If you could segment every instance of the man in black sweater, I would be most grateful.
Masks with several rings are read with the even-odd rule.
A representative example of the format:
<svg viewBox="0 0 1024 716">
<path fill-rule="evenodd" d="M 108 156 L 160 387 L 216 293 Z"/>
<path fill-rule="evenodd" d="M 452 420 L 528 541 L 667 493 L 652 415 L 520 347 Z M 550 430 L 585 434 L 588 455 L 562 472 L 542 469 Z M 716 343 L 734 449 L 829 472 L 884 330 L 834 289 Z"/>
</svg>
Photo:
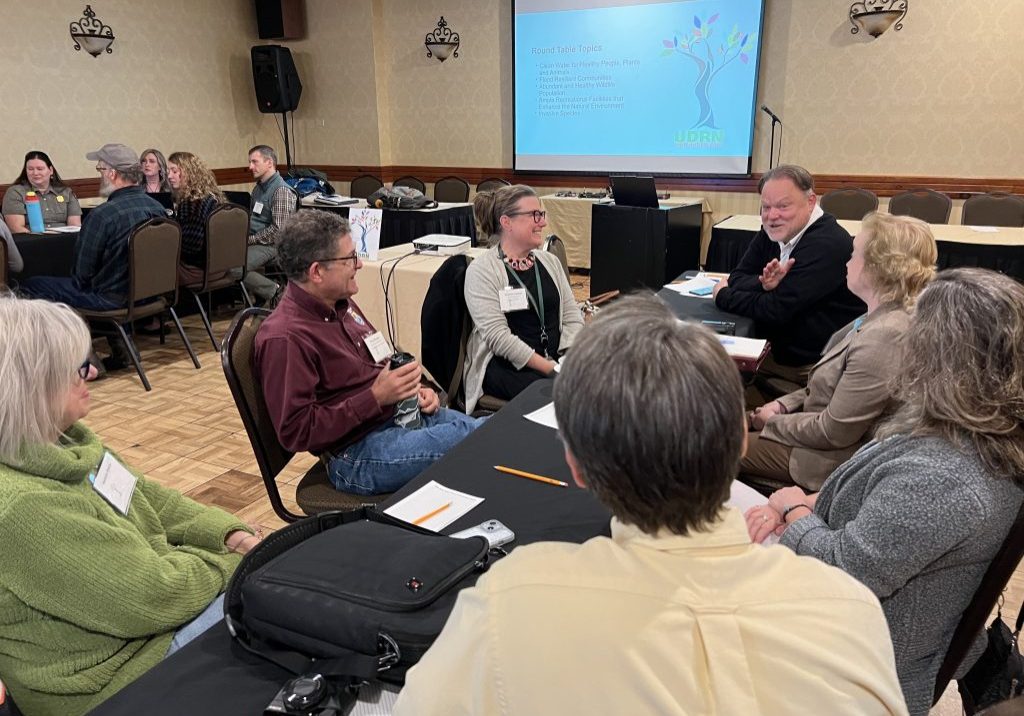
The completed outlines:
<svg viewBox="0 0 1024 716">
<path fill-rule="evenodd" d="M 849 291 L 846 285 L 846 264 L 852 254 L 852 238 L 831 215 L 824 213 L 817 203 L 812 176 L 800 166 L 781 165 L 764 174 L 760 180 L 762 229 L 755 235 L 736 269 L 714 288 L 714 299 L 719 309 L 754 318 L 757 335 L 770 341 L 772 349 L 758 376 L 757 386 L 766 394 L 781 394 L 793 388 L 789 383 L 804 387 L 810 369 L 820 357 L 823 348 L 833 333 L 866 311 L 865 305 Z"/>
</svg>

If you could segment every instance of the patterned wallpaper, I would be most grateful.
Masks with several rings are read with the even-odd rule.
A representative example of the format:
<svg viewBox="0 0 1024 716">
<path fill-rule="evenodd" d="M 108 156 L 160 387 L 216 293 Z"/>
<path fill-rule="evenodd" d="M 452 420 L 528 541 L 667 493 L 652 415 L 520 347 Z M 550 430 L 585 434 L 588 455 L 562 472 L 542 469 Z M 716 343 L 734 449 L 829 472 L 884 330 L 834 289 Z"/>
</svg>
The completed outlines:
<svg viewBox="0 0 1024 716">
<path fill-rule="evenodd" d="M 1017 36 L 1024 23 L 1024 1 L 913 2 L 903 28 L 874 40 L 849 33 L 848 0 L 769 0 L 766 15 L 758 104 L 767 103 L 787 122 L 781 156 L 819 173 L 924 175 L 962 177 L 1019 177 L 1024 175 L 1024 132 L 1020 128 L 1020 107 L 1024 105 L 1024 45 Z M 258 43 L 252 0 L 162 0 L 158 2 L 95 0 L 93 9 L 115 32 L 114 53 L 96 58 L 74 51 L 66 27 L 79 17 L 85 5 L 58 0 L 39 0 L 30 4 L 6 3 L 0 30 L 0 93 L 6 118 L 0 160 L 0 183 L 14 179 L 26 149 L 44 148 L 67 177 L 91 177 L 94 173 L 84 153 L 107 141 L 194 151 L 215 167 L 243 166 L 246 149 L 255 142 L 283 145 L 273 116 L 258 114 L 253 96 L 249 47 Z M 511 82 L 511 0 L 306 0 L 307 39 L 289 42 L 305 88 L 295 119 L 296 157 L 300 163 L 356 165 L 510 166 L 512 153 Z M 442 15 L 462 39 L 459 56 L 442 63 L 427 57 L 422 40 Z M 755 134 L 755 172 L 767 166 L 769 123 L 759 112 Z"/>
<path fill-rule="evenodd" d="M 30 3 L 5 2 L 0 31 L 0 95 L 4 112 L 2 144 L 0 148 L 0 184 L 14 181 L 26 151 L 39 148 L 49 153 L 59 171 L 66 177 L 95 178 L 94 164 L 83 155 L 107 142 L 123 142 L 140 151 L 153 145 L 165 152 L 190 149 L 214 167 L 245 165 L 247 148 L 258 141 L 274 141 L 274 120 L 257 112 L 253 93 L 249 46 L 258 42 L 252 0 L 162 0 L 158 2 L 136 2 L 132 0 L 100 0 L 90 3 L 98 18 L 112 27 L 115 37 L 112 53 L 95 57 L 74 49 L 67 26 L 81 17 L 86 4 L 59 0 L 36 0 Z"/>
</svg>

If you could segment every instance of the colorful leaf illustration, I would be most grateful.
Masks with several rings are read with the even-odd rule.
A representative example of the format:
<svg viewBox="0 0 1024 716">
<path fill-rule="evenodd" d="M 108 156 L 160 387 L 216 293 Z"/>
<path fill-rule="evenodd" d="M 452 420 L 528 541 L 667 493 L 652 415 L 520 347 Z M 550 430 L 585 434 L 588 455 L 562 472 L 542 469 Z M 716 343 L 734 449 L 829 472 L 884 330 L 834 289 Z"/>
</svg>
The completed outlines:
<svg viewBox="0 0 1024 716">
<path fill-rule="evenodd" d="M 672 40 L 663 40 L 663 46 L 667 48 L 671 48 L 675 46 Z"/>
<path fill-rule="evenodd" d="M 745 64 L 747 64 L 749 60 L 748 55 L 744 53 L 740 53 L 740 60 Z"/>
<path fill-rule="evenodd" d="M 709 24 L 713 23 L 719 18 L 719 14 L 715 13 L 707 20 L 707 24 Z"/>
<path fill-rule="evenodd" d="M 698 16 L 694 16 L 694 24 L 697 29 L 701 28 L 701 22 Z"/>
</svg>

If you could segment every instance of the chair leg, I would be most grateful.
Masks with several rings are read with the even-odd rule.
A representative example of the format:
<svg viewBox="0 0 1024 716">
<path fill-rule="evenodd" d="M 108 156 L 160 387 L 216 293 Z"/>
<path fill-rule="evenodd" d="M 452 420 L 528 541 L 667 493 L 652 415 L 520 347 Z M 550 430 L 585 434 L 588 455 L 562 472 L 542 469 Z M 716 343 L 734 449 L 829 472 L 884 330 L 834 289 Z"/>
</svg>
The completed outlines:
<svg viewBox="0 0 1024 716">
<path fill-rule="evenodd" d="M 220 351 L 220 347 L 212 331 L 212 327 L 207 314 L 200 297 L 198 294 L 193 294 L 203 322 L 207 332 L 215 351 Z"/>
<path fill-rule="evenodd" d="M 242 295 L 245 302 L 249 308 L 254 307 L 254 303 L 247 289 L 243 282 L 239 281 L 238 285 L 241 290 Z"/>
<path fill-rule="evenodd" d="M 169 307 L 169 311 L 173 319 L 179 334 L 192 361 L 197 370 L 201 368 L 199 361 L 176 313 L 173 307 Z"/>
<path fill-rule="evenodd" d="M 116 321 L 112 321 L 114 325 L 128 349 L 130 357 L 146 391 L 151 391 L 152 389 L 141 363 L 141 359 L 133 340 L 125 331 L 122 325 Z"/>
</svg>

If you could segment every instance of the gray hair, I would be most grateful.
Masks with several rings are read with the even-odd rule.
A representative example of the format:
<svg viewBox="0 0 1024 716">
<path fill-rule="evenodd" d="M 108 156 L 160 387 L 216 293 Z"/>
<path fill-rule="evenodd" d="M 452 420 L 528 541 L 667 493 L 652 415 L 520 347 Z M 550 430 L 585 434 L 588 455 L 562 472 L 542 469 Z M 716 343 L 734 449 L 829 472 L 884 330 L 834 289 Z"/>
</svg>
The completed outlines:
<svg viewBox="0 0 1024 716">
<path fill-rule="evenodd" d="M 0 299 L 0 381 L 4 391 L 4 398 L 0 403 L 0 461 L 6 464 L 17 465 L 24 447 L 54 443 L 69 425 L 62 425 L 67 394 L 78 378 L 76 371 L 88 355 L 91 345 L 90 333 L 82 319 L 67 305 L 36 299 L 21 299 L 9 294 L 1 294 Z"/>
<path fill-rule="evenodd" d="M 247 155 L 248 156 L 255 152 L 259 152 L 264 158 L 272 161 L 275 166 L 278 164 L 278 157 L 276 151 L 270 146 L 261 144 L 252 147 L 249 151 Z"/>
<path fill-rule="evenodd" d="M 351 226 L 347 219 L 330 212 L 314 209 L 297 211 L 287 220 L 278 236 L 276 243 L 278 254 L 278 260 L 289 280 L 303 282 L 307 280 L 309 267 L 316 261 L 333 257 L 338 239 L 351 233 Z"/>
<path fill-rule="evenodd" d="M 1024 303 L 1024 286 L 1006 275 L 984 269 L 962 268 L 940 271 L 918 297 L 914 319 L 904 339 L 902 367 L 894 382 L 895 396 L 903 405 L 876 433 L 878 440 L 898 434 L 940 436 L 964 451 L 973 452 L 992 474 L 1024 484 Z"/>
<path fill-rule="evenodd" d="M 738 370 L 713 332 L 698 324 L 680 322 L 666 305 L 649 293 L 621 298 L 581 332 L 565 359 L 554 388 L 554 401 L 559 430 L 589 489 L 624 523 L 633 524 L 649 534 L 665 528 L 679 535 L 702 529 L 717 519 L 739 465 L 745 428 L 743 391 Z"/>
<path fill-rule="evenodd" d="M 779 165 L 762 175 L 758 183 L 758 193 L 762 191 L 766 183 L 771 180 L 785 178 L 790 180 L 799 189 L 808 194 L 814 191 L 814 180 L 812 175 L 803 167 L 796 165 Z"/>
<path fill-rule="evenodd" d="M 138 185 L 143 181 L 144 177 L 141 165 L 138 163 L 130 167 L 124 168 L 111 168 L 114 172 L 122 178 L 122 180 L 130 184 Z"/>
</svg>

